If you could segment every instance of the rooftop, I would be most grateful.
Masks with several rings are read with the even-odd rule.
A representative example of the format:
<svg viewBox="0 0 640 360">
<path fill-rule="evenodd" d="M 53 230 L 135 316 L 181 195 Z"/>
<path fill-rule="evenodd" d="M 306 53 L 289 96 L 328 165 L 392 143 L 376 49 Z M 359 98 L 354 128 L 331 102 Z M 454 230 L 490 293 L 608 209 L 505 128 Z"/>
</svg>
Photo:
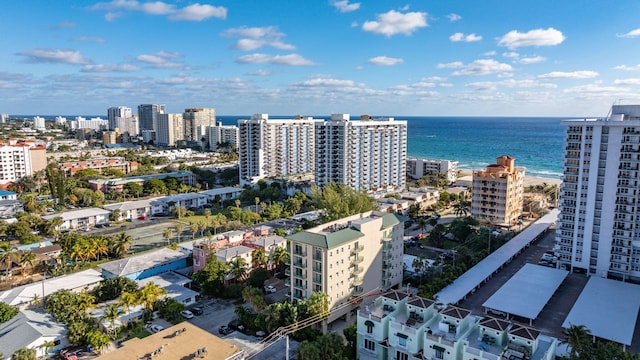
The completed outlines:
<svg viewBox="0 0 640 360">
<path fill-rule="evenodd" d="M 225 259 L 225 261 L 231 261 L 234 257 L 241 256 L 248 253 L 252 253 L 254 249 L 241 245 L 237 246 L 230 247 L 216 252 L 216 257 Z"/>
<path fill-rule="evenodd" d="M 187 322 L 183 322 L 178 324 L 143 339 L 135 338 L 123 343 L 121 348 L 115 350 L 96 358 L 102 360 L 138 359 L 144 357 L 151 358 L 153 354 L 161 354 L 160 358 L 165 359 L 190 359 L 201 358 L 209 360 L 222 360 L 231 358 L 235 355 L 242 352 L 240 348 Z M 194 356 L 198 350 L 201 350 L 199 356 Z"/>
<path fill-rule="evenodd" d="M 49 220 L 57 217 L 61 217 L 65 221 L 83 218 L 87 218 L 92 216 L 109 215 L 110 211 L 98 208 L 84 208 L 50 215 L 42 216 L 42 219 Z"/>
<path fill-rule="evenodd" d="M 68 332 L 65 326 L 55 321 L 52 316 L 43 311 L 23 310 L 10 320 L 0 324 L 0 348 L 5 356 L 12 354 L 19 349 L 31 345 L 42 337 L 55 338 L 61 338 Z"/>
<path fill-rule="evenodd" d="M 182 259 L 189 257 L 182 252 L 164 248 L 151 252 L 113 261 L 99 265 L 100 268 L 108 272 L 117 276 L 121 276 L 134 273 Z"/>
</svg>

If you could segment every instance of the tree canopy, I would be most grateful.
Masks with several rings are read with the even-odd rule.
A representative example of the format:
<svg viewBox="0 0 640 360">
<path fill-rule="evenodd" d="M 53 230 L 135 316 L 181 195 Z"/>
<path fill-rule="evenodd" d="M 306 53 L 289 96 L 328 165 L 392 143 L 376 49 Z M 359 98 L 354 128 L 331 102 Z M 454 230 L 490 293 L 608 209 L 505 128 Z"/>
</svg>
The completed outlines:
<svg viewBox="0 0 640 360">
<path fill-rule="evenodd" d="M 322 217 L 323 222 L 328 222 L 356 214 L 373 210 L 375 206 L 375 200 L 363 192 L 358 192 L 350 188 L 343 184 L 338 184 L 332 183 L 320 188 L 314 185 L 311 189 L 311 203 L 315 208 L 324 210 Z"/>
</svg>

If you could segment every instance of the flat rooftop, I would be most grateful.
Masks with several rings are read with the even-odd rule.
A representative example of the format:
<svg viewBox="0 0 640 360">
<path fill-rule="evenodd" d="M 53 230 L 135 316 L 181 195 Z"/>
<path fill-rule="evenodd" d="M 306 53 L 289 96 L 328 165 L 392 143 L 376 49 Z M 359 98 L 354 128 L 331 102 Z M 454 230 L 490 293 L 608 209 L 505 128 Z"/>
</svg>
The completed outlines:
<svg viewBox="0 0 640 360">
<path fill-rule="evenodd" d="M 242 352 L 240 348 L 206 331 L 187 322 L 183 322 L 178 324 L 143 339 L 135 338 L 123 343 L 121 347 L 96 358 L 102 360 L 139 359 L 144 357 L 151 358 L 155 355 L 159 355 L 159 359 L 195 359 L 200 358 L 210 360 L 220 360 L 229 359 Z M 199 349 L 201 353 L 199 356 L 194 356 Z M 205 352 L 201 351 L 205 348 Z"/>
<path fill-rule="evenodd" d="M 594 336 L 627 345 L 631 345 L 640 307 L 640 285 L 597 277 L 591 277 L 562 325 L 563 328 L 568 328 L 572 325 L 584 325 Z"/>
<path fill-rule="evenodd" d="M 483 304 L 484 307 L 493 309 L 520 316 L 529 319 L 535 319 L 545 306 L 569 273 L 568 271 L 532 264 L 526 264 L 495 293 Z"/>
</svg>

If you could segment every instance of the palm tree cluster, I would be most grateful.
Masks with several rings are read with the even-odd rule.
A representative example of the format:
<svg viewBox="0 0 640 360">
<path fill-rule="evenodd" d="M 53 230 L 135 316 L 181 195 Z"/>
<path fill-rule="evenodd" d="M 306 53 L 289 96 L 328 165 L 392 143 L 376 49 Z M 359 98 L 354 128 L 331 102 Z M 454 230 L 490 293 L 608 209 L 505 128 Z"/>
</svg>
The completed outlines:
<svg viewBox="0 0 640 360">
<path fill-rule="evenodd" d="M 619 344 L 603 340 L 595 341 L 595 337 L 591 334 L 590 330 L 583 325 L 570 324 L 568 328 L 563 329 L 561 342 L 568 345 L 569 351 L 569 355 L 566 359 L 573 360 L 594 360 L 609 359 L 632 360 L 640 360 L 640 354 L 634 354 L 624 350 Z"/>
<path fill-rule="evenodd" d="M 75 262 L 84 262 L 98 260 L 103 256 L 108 257 L 122 258 L 128 254 L 130 248 L 133 244 L 133 238 L 124 232 L 121 232 L 113 236 L 105 237 L 101 235 L 86 235 L 71 232 L 63 234 L 59 239 L 58 243 L 62 248 L 64 254 L 70 259 Z"/>
</svg>

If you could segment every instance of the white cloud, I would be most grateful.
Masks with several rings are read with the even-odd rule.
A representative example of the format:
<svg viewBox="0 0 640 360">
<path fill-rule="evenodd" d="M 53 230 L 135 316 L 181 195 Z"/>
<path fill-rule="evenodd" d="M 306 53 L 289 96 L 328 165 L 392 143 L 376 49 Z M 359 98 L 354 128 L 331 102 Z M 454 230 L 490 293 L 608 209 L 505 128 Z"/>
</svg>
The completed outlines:
<svg viewBox="0 0 640 360">
<path fill-rule="evenodd" d="M 299 54 L 277 55 L 271 55 L 259 53 L 244 55 L 237 58 L 236 62 L 243 64 L 272 63 L 273 64 L 291 66 L 305 66 L 316 65 L 313 61 L 306 59 Z"/>
<path fill-rule="evenodd" d="M 622 65 L 614 67 L 615 70 L 634 71 L 640 70 L 640 64 L 636 64 L 638 65 L 632 66 Z"/>
<path fill-rule="evenodd" d="M 516 52 L 506 52 L 502 54 L 503 57 L 516 59 L 520 57 L 520 54 Z"/>
<path fill-rule="evenodd" d="M 462 33 L 455 33 L 449 37 L 450 41 L 455 42 L 462 42 L 460 41 L 467 42 L 474 42 L 482 40 L 482 37 L 472 33 L 472 34 L 465 35 Z"/>
<path fill-rule="evenodd" d="M 79 51 L 70 49 L 33 49 L 20 52 L 17 54 L 26 57 L 25 62 L 32 63 L 58 63 L 82 65 L 89 64 L 92 62 L 85 58 Z"/>
<path fill-rule="evenodd" d="M 489 51 L 482 54 L 484 56 L 494 56 L 498 53 L 495 51 Z"/>
<path fill-rule="evenodd" d="M 139 71 L 141 68 L 137 66 L 128 64 L 97 64 L 95 65 L 86 65 L 80 70 L 83 72 L 132 72 Z"/>
<path fill-rule="evenodd" d="M 281 39 L 286 35 L 278 31 L 276 27 L 271 26 L 267 27 L 242 27 L 229 29 L 222 33 L 223 36 L 230 37 L 241 37 L 233 46 L 235 48 L 242 51 L 252 51 L 260 48 L 264 46 L 269 46 L 283 50 L 294 50 L 295 46 L 285 43 Z"/>
<path fill-rule="evenodd" d="M 99 43 L 105 43 L 108 41 L 105 39 L 100 37 L 96 37 L 80 36 L 82 37 L 77 37 L 73 39 L 74 41 L 79 42 Z"/>
<path fill-rule="evenodd" d="M 530 57 L 524 57 L 519 60 L 520 63 L 525 64 L 529 64 L 540 63 L 546 61 L 546 58 L 541 56 L 534 56 Z"/>
<path fill-rule="evenodd" d="M 629 38 L 639 37 L 640 35 L 640 28 L 638 28 L 630 31 L 624 34 L 619 34 L 616 36 L 620 37 Z"/>
<path fill-rule="evenodd" d="M 374 65 L 381 66 L 390 66 L 395 65 L 401 63 L 403 63 L 404 60 L 400 58 L 395 58 L 384 56 L 378 56 L 368 60 L 369 63 Z"/>
<path fill-rule="evenodd" d="M 352 3 L 350 4 L 348 0 L 344 0 L 338 1 L 331 1 L 331 5 L 335 7 L 336 9 L 342 13 L 351 12 L 359 9 L 361 4 L 362 3 Z"/>
<path fill-rule="evenodd" d="M 449 14 L 448 13 L 447 17 L 451 22 L 455 22 L 460 20 L 463 18 L 460 15 L 453 13 Z"/>
<path fill-rule="evenodd" d="M 538 78 L 543 79 L 584 79 L 597 77 L 599 75 L 596 71 L 592 71 L 582 70 L 584 71 L 563 72 L 555 71 L 557 72 L 552 72 L 544 74 L 538 76 Z"/>
<path fill-rule="evenodd" d="M 160 51 L 155 53 L 149 54 L 143 54 L 136 56 L 136 60 L 149 64 L 156 68 L 161 69 L 173 69 L 186 67 L 182 62 L 177 62 L 171 60 L 183 57 L 183 55 L 177 52 Z"/>
<path fill-rule="evenodd" d="M 476 76 L 485 75 L 502 72 L 507 72 L 512 70 L 511 65 L 499 62 L 492 59 L 480 59 L 468 64 L 461 69 L 451 74 L 454 76 L 458 76 L 471 75 Z"/>
<path fill-rule="evenodd" d="M 78 25 L 74 22 L 70 21 L 64 21 L 60 23 L 55 25 L 53 28 L 55 29 L 59 29 L 72 28 L 76 27 Z"/>
<path fill-rule="evenodd" d="M 614 84 L 619 85 L 640 85 L 640 78 L 630 78 L 628 79 L 616 79 L 614 82 Z"/>
<path fill-rule="evenodd" d="M 181 8 L 176 7 L 176 5 L 167 3 L 160 1 L 142 2 L 135 0 L 113 0 L 109 2 L 100 2 L 88 8 L 91 10 L 100 10 L 107 11 L 104 18 L 108 21 L 112 21 L 124 15 L 123 11 L 137 11 L 152 15 L 169 15 L 169 20 L 180 21 L 201 21 L 213 17 L 225 19 L 227 14 L 227 9 L 223 6 L 218 7 L 207 4 L 201 4 L 197 3 Z"/>
<path fill-rule="evenodd" d="M 513 30 L 501 37 L 498 42 L 498 45 L 507 47 L 511 49 L 527 46 L 552 46 L 560 44 L 565 40 L 565 36 L 559 31 L 553 28 L 549 28 L 547 29 L 537 29 L 531 30 L 525 33 L 521 33 L 516 30 Z"/>
<path fill-rule="evenodd" d="M 213 17 L 221 19 L 225 19 L 227 15 L 227 8 L 220 6 L 218 7 L 206 4 L 202 5 L 198 3 L 187 6 L 179 10 L 174 14 L 169 17 L 169 19 L 177 21 L 183 20 L 186 21 L 201 21 Z"/>
<path fill-rule="evenodd" d="M 465 84 L 465 87 L 470 87 L 475 89 L 473 90 L 488 91 L 496 91 L 499 87 L 514 88 L 543 88 L 552 89 L 557 88 L 557 84 L 547 83 L 543 83 L 533 80 L 529 79 L 519 80 L 511 79 L 493 82 L 476 82 Z"/>
<path fill-rule="evenodd" d="M 389 12 L 377 15 L 377 21 L 367 21 L 362 25 L 362 29 L 365 31 L 384 35 L 388 37 L 398 34 L 410 35 L 419 28 L 427 26 L 426 16 L 426 12 L 415 12 L 401 13 L 391 9 Z"/>
<path fill-rule="evenodd" d="M 247 75 L 254 76 L 267 76 L 272 74 L 273 72 L 269 70 L 263 69 L 258 69 L 260 70 L 251 71 L 246 73 Z"/>
<path fill-rule="evenodd" d="M 456 62 L 446 63 L 441 63 L 436 66 L 438 69 L 447 68 L 461 68 L 464 66 L 463 62 L 457 61 Z"/>
</svg>

